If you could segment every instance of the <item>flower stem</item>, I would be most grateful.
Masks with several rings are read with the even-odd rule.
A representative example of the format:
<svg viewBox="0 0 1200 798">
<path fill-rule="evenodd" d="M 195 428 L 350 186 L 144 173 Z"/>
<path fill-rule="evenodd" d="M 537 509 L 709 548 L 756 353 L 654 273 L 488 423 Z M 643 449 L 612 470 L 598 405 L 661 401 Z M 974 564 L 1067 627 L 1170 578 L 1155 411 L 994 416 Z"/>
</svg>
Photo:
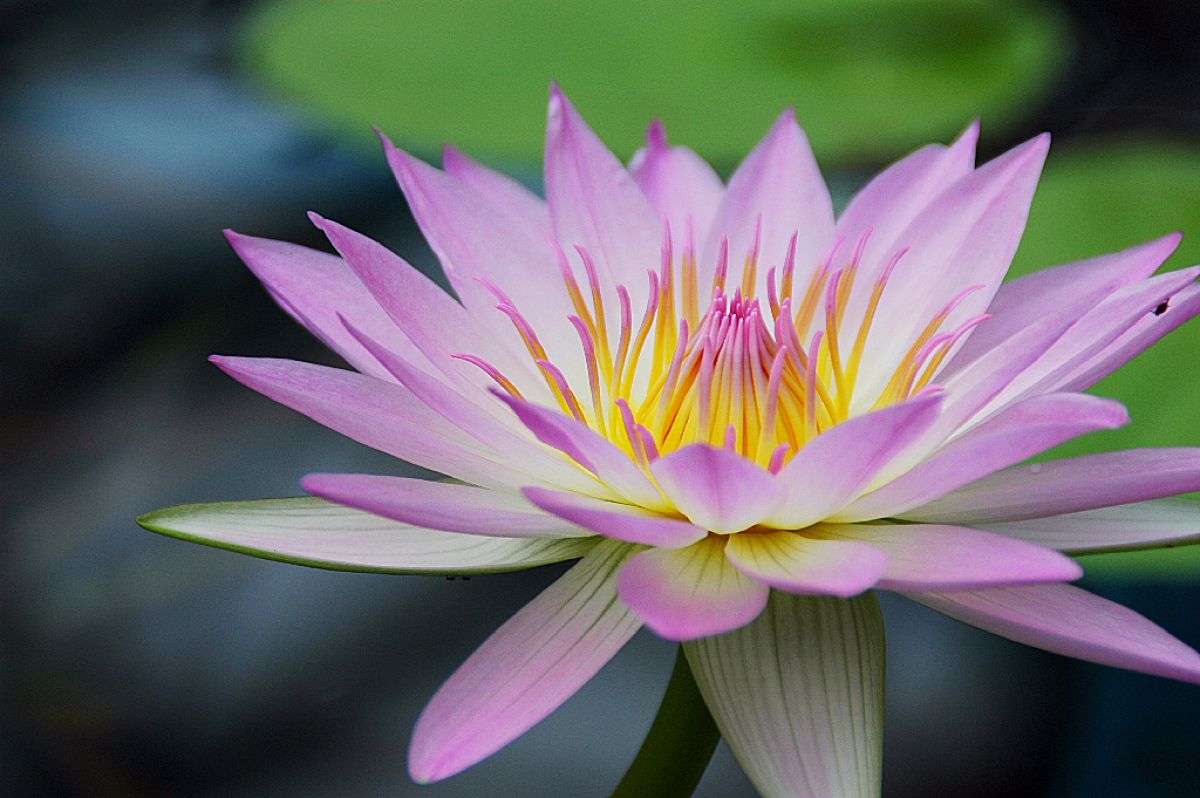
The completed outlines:
<svg viewBox="0 0 1200 798">
<path fill-rule="evenodd" d="M 612 798 L 689 798 L 697 786 L 713 754 L 720 735 L 696 684 L 681 647 L 678 652 L 673 672 L 656 717 L 636 757 L 612 794 Z"/>
</svg>

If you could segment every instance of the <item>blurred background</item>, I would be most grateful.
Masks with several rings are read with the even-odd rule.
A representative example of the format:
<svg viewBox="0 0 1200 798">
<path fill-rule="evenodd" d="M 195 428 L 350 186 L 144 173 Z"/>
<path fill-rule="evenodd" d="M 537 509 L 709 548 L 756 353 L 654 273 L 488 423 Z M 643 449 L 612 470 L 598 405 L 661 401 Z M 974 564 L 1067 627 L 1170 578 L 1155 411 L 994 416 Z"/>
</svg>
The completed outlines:
<svg viewBox="0 0 1200 798">
<path fill-rule="evenodd" d="M 408 782 L 403 761 L 412 725 L 424 701 L 473 647 L 563 568 L 462 580 L 335 573 L 265 562 L 162 538 L 135 527 L 134 516 L 173 503 L 299 494 L 298 479 L 310 470 L 416 473 L 243 389 L 204 361 L 213 352 L 336 362 L 274 306 L 221 239 L 220 228 L 323 246 L 303 214 L 311 208 L 380 239 L 435 276 L 438 272 L 378 151 L 371 124 L 431 160 L 444 140 L 537 186 L 547 84 L 556 78 L 620 157 L 633 153 L 651 116 L 663 116 L 674 141 L 692 144 L 726 175 L 785 105 L 795 105 L 841 206 L 873 171 L 926 141 L 949 141 L 975 116 L 983 117 L 983 158 L 1047 128 L 1056 138 L 1015 272 L 1110 251 L 1177 229 L 1187 237 L 1168 269 L 1200 261 L 1200 51 L 1193 44 L 1200 6 L 1168 0 L 866 0 L 660 4 L 626 1 L 263 2 L 3 0 L 0 4 L 0 661 L 0 794 L 16 796 L 604 796 L 615 785 L 649 725 L 670 671 L 674 648 L 644 632 L 562 710 L 498 755 L 449 782 L 420 789 Z M 885 794 L 890 798 L 1037 796 L 1198 796 L 1198 689 L 1068 660 L 1002 641 L 897 599 L 887 601 L 889 667 Z M 1147 445 L 1197 445 L 1199 323 L 1184 328 L 1094 390 L 1127 402 L 1135 424 L 1074 443 L 1058 454 Z M 1087 558 L 1087 587 L 1140 610 L 1194 646 L 1200 645 L 1200 547 L 1159 554 Z M 723 746 L 697 794 L 713 798 L 754 794 Z"/>
</svg>

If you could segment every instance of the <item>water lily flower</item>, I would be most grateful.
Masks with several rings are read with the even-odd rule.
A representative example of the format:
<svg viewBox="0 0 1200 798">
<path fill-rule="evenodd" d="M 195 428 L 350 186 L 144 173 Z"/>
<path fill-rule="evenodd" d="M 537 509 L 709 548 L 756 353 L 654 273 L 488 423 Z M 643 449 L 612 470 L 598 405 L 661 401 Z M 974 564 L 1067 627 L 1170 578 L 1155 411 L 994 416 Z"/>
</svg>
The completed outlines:
<svg viewBox="0 0 1200 798">
<path fill-rule="evenodd" d="M 1177 235 L 1001 283 L 1020 239 L 1049 142 L 1043 134 L 976 168 L 976 125 L 950 144 L 923 147 L 876 176 L 837 217 L 805 137 L 789 110 L 725 183 L 690 149 L 671 145 L 657 122 L 626 169 L 556 87 L 549 102 L 544 199 L 449 147 L 440 171 L 383 140 L 388 162 L 458 298 L 454 298 L 381 244 L 313 213 L 338 255 L 229 232 L 233 247 L 282 307 L 355 368 L 346 370 L 284 360 L 220 356 L 213 361 L 236 380 L 355 440 L 452 478 L 437 482 L 383 475 L 311 474 L 302 483 L 313 498 L 170 508 L 141 519 L 154 530 L 257 555 L 331 568 L 449 574 L 501 571 L 577 559 L 577 563 L 483 643 L 437 692 L 416 724 L 408 759 L 414 780 L 431 783 L 471 767 L 538 723 L 582 686 L 644 625 L 682 647 L 716 724 L 756 787 L 766 796 L 870 796 L 879 792 L 884 638 L 873 590 L 889 590 L 998 635 L 1068 656 L 1200 683 L 1200 655 L 1139 614 L 1069 584 L 1082 574 L 1071 554 L 1200 542 L 1197 505 L 1174 495 L 1200 489 L 1200 448 L 1143 449 L 1021 465 L 1074 436 L 1127 423 L 1122 405 L 1081 392 L 1200 310 L 1199 267 L 1153 275 L 1177 245 Z"/>
</svg>

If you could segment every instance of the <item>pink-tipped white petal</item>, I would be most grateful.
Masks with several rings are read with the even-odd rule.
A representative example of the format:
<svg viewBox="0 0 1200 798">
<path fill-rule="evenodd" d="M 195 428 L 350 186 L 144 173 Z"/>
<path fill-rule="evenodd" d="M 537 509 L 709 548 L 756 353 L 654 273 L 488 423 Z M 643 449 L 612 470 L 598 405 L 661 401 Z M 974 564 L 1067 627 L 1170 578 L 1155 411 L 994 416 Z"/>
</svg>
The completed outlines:
<svg viewBox="0 0 1200 798">
<path fill-rule="evenodd" d="M 730 564 L 724 554 L 725 540 L 709 536 L 685 548 L 675 549 L 656 548 L 641 552 L 630 559 L 621 570 L 618 579 L 620 597 L 655 633 L 667 639 L 680 641 L 720 634 L 745 625 L 759 615 L 767 603 L 769 587 L 747 576 Z"/>
<path fill-rule="evenodd" d="M 658 265 L 661 240 L 661 221 L 640 189 L 621 163 L 602 143 L 558 87 L 553 86 L 550 96 L 545 154 L 545 189 L 555 233 L 566 250 L 577 245 L 584 247 L 596 261 L 602 276 L 607 276 L 609 291 L 620 285 L 627 286 L 636 308 L 643 305 L 647 293 L 645 271 Z"/>
<path fill-rule="evenodd" d="M 165 508 L 138 518 L 139 524 L 160 534 L 267 559 L 335 570 L 423 574 L 467 574 L 520 570 L 582 557 L 598 543 L 600 538 L 516 538 L 461 534 L 420 528 L 315 498 L 297 498 L 197 504 Z"/>
<path fill-rule="evenodd" d="M 527 499 L 545 511 L 574 524 L 610 538 L 633 543 L 670 548 L 687 546 L 705 537 L 708 532 L 685 521 L 655 513 L 635 506 L 602 500 L 573 493 L 530 487 L 522 490 Z"/>
<path fill-rule="evenodd" d="M 806 137 L 797 123 L 794 112 L 788 109 L 779 117 L 764 138 L 736 169 L 710 227 L 700 264 L 701 285 L 707 285 L 711 280 L 723 241 L 728 238 L 730 262 L 738 268 L 751 250 L 761 225 L 757 296 L 766 296 L 766 274 L 769 267 L 783 265 L 792 235 L 797 234 L 796 259 L 798 284 L 803 286 L 834 240 L 834 220 L 831 199 Z M 741 281 L 739 268 L 731 273 L 731 284 Z"/>
<path fill-rule="evenodd" d="M 980 480 L 934 501 L 905 513 L 900 517 L 924 522 L 978 524 L 1026 520 L 1167 497 L 1200 489 L 1200 448 L 1138 449 L 1105 453 L 1011 468 Z"/>
<path fill-rule="evenodd" d="M 630 161 L 629 171 L 658 214 L 667 220 L 673 233 L 677 251 L 682 251 L 690 224 L 697 239 L 702 243 L 724 194 L 724 186 L 714 170 L 691 149 L 683 146 L 668 146 L 665 129 L 660 121 L 655 121 L 648 130 L 645 147 L 637 152 Z"/>
<path fill-rule="evenodd" d="M 363 329 L 396 351 L 406 353 L 428 370 L 429 364 L 343 260 L 337 256 L 294 244 L 249 236 L 226 230 L 226 237 L 235 251 L 281 306 L 329 347 L 356 369 L 371 376 L 388 378 L 388 373 L 341 325 L 339 314 L 355 318 Z"/>
<path fill-rule="evenodd" d="M 786 502 L 768 519 L 771 526 L 787 529 L 801 528 L 830 516 L 854 500 L 881 470 L 924 432 L 937 418 L 942 400 L 939 395 L 927 395 L 852 419 L 836 426 L 810 441 L 778 475 L 778 480 L 787 490 Z"/>
<path fill-rule="evenodd" d="M 502 454 L 486 449 L 425 405 L 403 386 L 346 370 L 287 360 L 214 356 L 210 359 L 221 369 L 246 386 L 358 442 L 416 464 L 468 482 L 489 487 L 516 489 L 530 481 L 519 469 L 519 464 L 507 463 Z"/>
<path fill-rule="evenodd" d="M 848 600 L 819 597 L 800 597 L 774 591 L 766 611 L 755 622 L 728 634 L 685 643 L 683 649 L 707 704 L 723 736 L 759 793 L 767 798 L 878 798 L 881 783 L 885 646 L 883 618 L 872 593 Z"/>
<path fill-rule="evenodd" d="M 987 524 L 985 529 L 1074 554 L 1080 554 L 1167 547 L 1200 543 L 1200 501 L 1186 498 L 1168 498 L 1021 521 Z"/>
<path fill-rule="evenodd" d="M 471 158 L 453 146 L 447 145 L 443 148 L 443 170 L 472 188 L 523 229 L 525 235 L 542 242 L 553 233 L 547 204 L 543 199 L 513 178 L 489 168 Z"/>
<path fill-rule="evenodd" d="M 814 539 L 792 531 L 742 533 L 728 537 L 725 553 L 731 563 L 744 573 L 763 583 L 792 593 L 846 597 L 857 595 L 875 585 L 886 570 L 888 557 L 883 551 L 868 544 L 851 541 Z"/>
<path fill-rule="evenodd" d="M 931 501 L 955 489 L 1001 469 L 1022 461 L 1087 432 L 1118 427 L 1128 422 L 1128 413 L 1120 403 L 1082 394 L 1049 394 L 1019 402 L 950 443 L 925 461 L 888 484 L 866 495 L 833 516 L 833 520 L 851 522 L 894 516 Z"/>
<path fill-rule="evenodd" d="M 1072 581 L 1083 575 L 1083 569 L 1071 559 L 1051 549 L 1000 535 L 963 527 L 915 524 L 864 525 L 858 524 L 822 524 L 814 533 L 840 540 L 864 542 L 887 553 L 887 566 L 877 586 L 888 590 L 929 591 L 965 590 L 989 587 Z"/>
<path fill-rule="evenodd" d="M 506 537 L 586 537 L 590 533 L 563 519 L 541 512 L 518 494 L 491 490 L 473 486 L 409 478 L 355 474 L 311 474 L 302 479 L 302 486 L 307 492 L 325 499 L 409 524 L 445 531 Z"/>
<path fill-rule="evenodd" d="M 441 687 L 418 718 L 409 751 L 409 771 L 415 782 L 428 783 L 447 778 L 486 758 L 538 723 L 578 690 L 631 639 L 641 624 L 616 595 L 616 572 L 627 557 L 629 545 L 605 540 L 489 637 Z"/>
<path fill-rule="evenodd" d="M 766 470 L 736 453 L 704 444 L 691 444 L 654 461 L 650 468 L 663 492 L 675 507 L 696 525 L 717 533 L 732 533 L 749 527 L 776 513 L 785 498 L 785 492 L 780 482 Z"/>
<path fill-rule="evenodd" d="M 1071 585 L 1050 584 L 1011 588 L 1001 588 L 967 592 L 910 594 L 909 598 L 956 619 L 1009 639 L 1056 653 L 1103 664 L 1200 684 L 1200 654 L 1136 612 Z"/>
</svg>

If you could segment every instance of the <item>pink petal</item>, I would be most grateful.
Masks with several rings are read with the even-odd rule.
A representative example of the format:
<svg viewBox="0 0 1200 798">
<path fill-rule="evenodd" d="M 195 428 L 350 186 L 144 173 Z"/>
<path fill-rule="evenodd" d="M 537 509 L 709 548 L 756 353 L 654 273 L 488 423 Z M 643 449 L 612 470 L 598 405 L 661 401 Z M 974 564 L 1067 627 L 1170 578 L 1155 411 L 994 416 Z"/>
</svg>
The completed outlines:
<svg viewBox="0 0 1200 798">
<path fill-rule="evenodd" d="M 440 688 L 418 719 L 409 751 L 409 771 L 415 782 L 428 783 L 447 778 L 486 758 L 538 723 L 582 687 L 641 627 L 636 617 L 616 597 L 615 574 L 630 550 L 627 544 L 604 541 L 490 636 Z"/>
<path fill-rule="evenodd" d="M 287 360 L 214 356 L 210 359 L 224 371 L 243 384 L 358 442 L 429 469 L 469 482 L 493 488 L 517 488 L 529 481 L 516 464 L 507 462 L 501 454 L 488 451 L 430 409 L 407 389 L 399 385 L 349 371 Z"/>
<path fill-rule="evenodd" d="M 425 360 L 344 261 L 339 257 L 290 243 L 248 236 L 227 229 L 225 234 L 232 247 L 279 304 L 325 344 L 358 370 L 376 377 L 390 378 L 386 370 L 349 335 L 338 319 L 338 313 L 357 320 L 358 324 L 397 351 L 406 352 L 420 363 Z"/>
<path fill-rule="evenodd" d="M 760 614 L 767 603 L 769 588 L 741 573 L 725 559 L 723 538 L 708 537 L 685 548 L 677 549 L 654 548 L 637 554 L 621 569 L 618 579 L 619 596 L 656 634 L 671 640 L 687 640 L 723 633 L 747 624 Z"/>
<path fill-rule="evenodd" d="M 788 492 L 785 504 L 769 518 L 769 525 L 780 528 L 801 528 L 830 516 L 854 500 L 886 465 L 922 434 L 937 418 L 941 403 L 940 395 L 927 395 L 854 418 L 835 426 L 810 441 L 778 475 L 778 480 Z"/>
<path fill-rule="evenodd" d="M 601 500 L 575 493 L 528 487 L 522 491 L 528 500 L 547 512 L 604 536 L 628 542 L 669 548 L 687 546 L 705 537 L 707 532 L 687 522 L 625 504 Z"/>
<path fill-rule="evenodd" d="M 645 147 L 637 152 L 631 160 L 629 171 L 657 213 L 668 220 L 673 234 L 676 251 L 682 251 L 687 239 L 688 224 L 692 226 L 696 238 L 702 243 L 724 194 L 724 186 L 714 170 L 695 152 L 684 146 L 668 146 L 665 129 L 660 120 L 655 122 L 648 128 Z"/>
<path fill-rule="evenodd" d="M 504 537 L 586 537 L 588 533 L 558 518 L 539 511 L 518 494 L 491 490 L 473 486 L 408 478 L 355 474 L 311 474 L 302 479 L 302 486 L 307 492 L 325 499 L 399 521 L 436 530 Z"/>
<path fill-rule="evenodd" d="M 328 569 L 372 572 L 453 574 L 498 572 L 519 570 L 581 557 L 597 544 L 600 538 L 505 538 L 444 532 L 419 528 L 314 498 L 306 497 L 176 506 L 157 511 L 137 519 L 145 528 L 174 537 L 268 559 Z"/>
<path fill-rule="evenodd" d="M 877 586 L 891 590 L 928 591 L 966 590 L 997 586 L 1008 586 L 1076 580 L 1083 574 L 1082 568 L 1071 559 L 1051 549 L 1000 535 L 962 527 L 915 524 L 862 525 L 858 524 L 822 524 L 814 534 L 831 536 L 835 539 L 863 542 L 882 550 L 887 556 L 887 566 Z"/>
<path fill-rule="evenodd" d="M 548 207 L 543 199 L 512 178 L 482 165 L 454 147 L 447 145 L 443 149 L 443 166 L 444 170 L 472 188 L 510 218 L 536 240 L 543 241 L 553 234 Z"/>
<path fill-rule="evenodd" d="M 559 412 L 533 404 L 497 391 L 496 395 L 510 407 L 524 425 L 543 443 L 561 450 L 593 474 L 619 497 L 648 508 L 658 510 L 669 509 L 661 493 L 626 453 L 584 424 Z"/>
<path fill-rule="evenodd" d="M 1023 521 L 987 524 L 988 530 L 1076 554 L 1176 546 L 1200 542 L 1200 503 L 1192 499 L 1178 498 L 1156 500 Z"/>
<path fill-rule="evenodd" d="M 927 522 L 981 524 L 1025 520 L 1166 497 L 1200 489 L 1200 448 L 1175 448 L 1126 450 L 1022 466 L 1003 471 L 973 483 L 939 499 L 903 514 L 904 518 Z"/>
<path fill-rule="evenodd" d="M 628 288 L 635 308 L 643 307 L 647 290 L 645 272 L 658 266 L 660 260 L 661 222 L 645 196 L 621 163 L 600 141 L 556 84 L 551 88 L 545 154 L 545 180 L 546 194 L 556 235 L 566 249 L 581 244 L 596 261 L 601 273 L 609 278 L 609 289 L 622 284 Z"/>
<path fill-rule="evenodd" d="M 662 491 L 674 506 L 695 524 L 713 532 L 728 533 L 748 528 L 776 512 L 785 498 L 784 487 L 769 472 L 736 453 L 704 444 L 691 444 L 654 461 L 650 467 Z"/>
<path fill-rule="evenodd" d="M 833 243 L 834 220 L 831 199 L 806 137 L 796 121 L 794 111 L 788 110 L 779 117 L 765 137 L 745 159 L 730 178 L 726 192 L 711 225 L 700 264 L 700 285 L 708 285 L 712 278 L 723 239 L 728 236 L 730 264 L 740 265 L 751 250 L 761 218 L 761 245 L 759 257 L 757 296 L 766 296 L 766 275 L 768 268 L 784 264 L 791 236 L 797 234 L 796 283 L 803 286 Z M 733 270 L 729 282 L 733 286 L 740 282 L 740 272 Z"/>
<path fill-rule="evenodd" d="M 882 772 L 883 700 L 886 651 L 883 620 L 873 593 L 850 599 L 800 597 L 773 591 L 767 610 L 754 622 L 731 633 L 685 643 L 683 648 L 701 691 L 725 740 L 760 794 L 774 798 L 871 798 L 879 795 Z"/>
<path fill-rule="evenodd" d="M 1200 654 L 1134 611 L 1070 585 L 1050 584 L 1033 586 L 938 594 L 918 593 L 907 597 L 956 619 L 1009 639 L 1057 653 L 1098 663 L 1200 684 Z"/>
<path fill-rule="evenodd" d="M 1118 427 L 1128 423 L 1128 413 L 1120 403 L 1082 394 L 1049 394 L 1019 402 L 950 443 L 927 460 L 886 485 L 864 496 L 834 516 L 834 520 L 852 522 L 894 516 L 931 501 L 955 489 L 1001 469 L 1022 461 L 1087 432 Z"/>
<path fill-rule="evenodd" d="M 752 532 L 733 535 L 728 538 L 725 553 L 732 564 L 744 573 L 760 582 L 792 593 L 846 597 L 854 596 L 874 586 L 886 569 L 888 557 L 879 549 L 867 544 L 850 541 L 814 539 L 796 532 L 780 531 L 776 532 Z"/>
</svg>

